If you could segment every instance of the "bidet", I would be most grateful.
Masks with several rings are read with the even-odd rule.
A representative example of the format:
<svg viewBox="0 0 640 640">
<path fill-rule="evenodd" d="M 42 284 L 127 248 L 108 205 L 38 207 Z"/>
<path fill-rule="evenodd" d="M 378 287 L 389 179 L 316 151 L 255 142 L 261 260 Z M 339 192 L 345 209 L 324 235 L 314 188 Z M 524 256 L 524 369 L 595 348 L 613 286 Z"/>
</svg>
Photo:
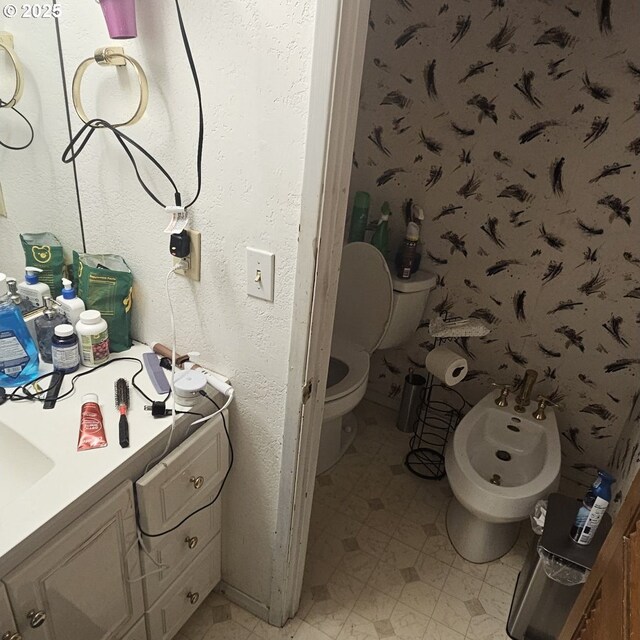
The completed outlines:
<svg viewBox="0 0 640 640">
<path fill-rule="evenodd" d="M 511 407 L 498 405 L 493 391 L 487 395 L 464 416 L 455 431 L 445 454 L 446 471 L 454 497 L 449 506 L 447 514 L 447 532 L 456 551 L 469 561 L 479 563 L 492 561 L 507 553 L 517 539 L 521 521 L 529 516 L 537 500 L 556 490 L 559 480 L 561 457 L 559 435 L 554 410 L 549 408 L 545 421 L 535 419 L 531 413 L 519 414 Z"/>
</svg>

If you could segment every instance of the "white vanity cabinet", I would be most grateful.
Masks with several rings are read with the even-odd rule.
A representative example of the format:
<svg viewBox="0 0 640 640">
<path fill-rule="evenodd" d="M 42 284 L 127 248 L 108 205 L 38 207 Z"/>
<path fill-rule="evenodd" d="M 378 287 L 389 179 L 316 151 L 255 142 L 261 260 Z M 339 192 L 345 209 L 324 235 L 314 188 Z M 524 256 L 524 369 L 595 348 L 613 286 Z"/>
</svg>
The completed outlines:
<svg viewBox="0 0 640 640">
<path fill-rule="evenodd" d="M 82 495 L 78 502 L 34 547 L 21 549 L 19 558 L 9 564 L 6 557 L 0 580 L 0 640 L 170 640 L 221 580 L 221 500 L 209 505 L 218 494 L 228 468 L 230 451 L 221 416 L 217 416 L 189 435 L 188 425 L 175 439 L 181 443 L 143 476 L 143 469 L 158 456 L 166 442 L 160 438 L 103 479 L 102 485 Z M 139 548 L 137 513 L 142 531 L 161 533 L 175 529 L 158 537 L 143 536 L 147 553 Z M 196 514 L 181 525 L 182 520 L 191 514 Z"/>
<path fill-rule="evenodd" d="M 17 628 L 10 605 L 6 591 L 3 585 L 0 582 L 0 639 L 9 640 L 21 640 L 21 636 L 17 633 Z"/>
<path fill-rule="evenodd" d="M 127 482 L 107 496 L 3 579 L 15 614 L 19 632 L 24 640 L 108 640 L 125 637 L 128 631 L 144 614 L 142 582 L 134 579 L 140 576 L 140 562 L 138 552 L 134 500 L 131 482 Z"/>
</svg>

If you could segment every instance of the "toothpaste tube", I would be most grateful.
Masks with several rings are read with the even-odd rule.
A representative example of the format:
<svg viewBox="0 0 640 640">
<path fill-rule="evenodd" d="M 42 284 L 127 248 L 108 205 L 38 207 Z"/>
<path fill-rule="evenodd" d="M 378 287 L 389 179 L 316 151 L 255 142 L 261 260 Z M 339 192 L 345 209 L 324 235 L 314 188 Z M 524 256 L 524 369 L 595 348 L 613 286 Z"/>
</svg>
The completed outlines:
<svg viewBox="0 0 640 640">
<path fill-rule="evenodd" d="M 80 451 L 106 447 L 108 443 L 105 434 L 102 414 L 98 402 L 98 396 L 95 394 L 87 394 L 82 397 L 81 423 L 77 450 Z"/>
</svg>

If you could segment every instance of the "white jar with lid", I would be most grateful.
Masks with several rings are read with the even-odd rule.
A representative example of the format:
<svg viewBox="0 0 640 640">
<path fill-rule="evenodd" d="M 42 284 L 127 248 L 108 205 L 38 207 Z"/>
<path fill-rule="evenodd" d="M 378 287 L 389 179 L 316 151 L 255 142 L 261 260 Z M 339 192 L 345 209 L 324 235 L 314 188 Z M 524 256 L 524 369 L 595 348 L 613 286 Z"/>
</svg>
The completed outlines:
<svg viewBox="0 0 640 640">
<path fill-rule="evenodd" d="M 109 347 L 108 326 L 106 321 L 102 317 L 99 311 L 95 310 L 88 310 L 81 313 L 75 328 L 80 344 L 80 351 L 82 364 L 86 366 L 97 366 L 108 361 L 109 357 Z"/>
</svg>

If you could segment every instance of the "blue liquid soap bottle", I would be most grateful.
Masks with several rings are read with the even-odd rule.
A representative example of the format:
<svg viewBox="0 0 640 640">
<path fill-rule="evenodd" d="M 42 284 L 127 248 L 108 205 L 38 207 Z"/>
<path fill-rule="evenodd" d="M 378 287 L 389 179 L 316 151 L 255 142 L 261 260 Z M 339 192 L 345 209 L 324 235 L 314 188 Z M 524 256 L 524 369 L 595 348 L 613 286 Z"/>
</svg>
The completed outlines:
<svg viewBox="0 0 640 640">
<path fill-rule="evenodd" d="M 611 485 L 615 482 L 614 478 L 604 471 L 598 471 L 598 476 L 584 498 L 583 503 L 577 514 L 576 519 L 571 531 L 571 537 L 578 545 L 586 545 L 590 544 L 611 500 Z"/>
<path fill-rule="evenodd" d="M 39 360 L 37 348 L 28 330 L 19 307 L 12 301 L 8 291 L 5 274 L 0 274 L 0 386 L 14 387 L 26 384 L 35 379 L 39 373 Z"/>
</svg>

